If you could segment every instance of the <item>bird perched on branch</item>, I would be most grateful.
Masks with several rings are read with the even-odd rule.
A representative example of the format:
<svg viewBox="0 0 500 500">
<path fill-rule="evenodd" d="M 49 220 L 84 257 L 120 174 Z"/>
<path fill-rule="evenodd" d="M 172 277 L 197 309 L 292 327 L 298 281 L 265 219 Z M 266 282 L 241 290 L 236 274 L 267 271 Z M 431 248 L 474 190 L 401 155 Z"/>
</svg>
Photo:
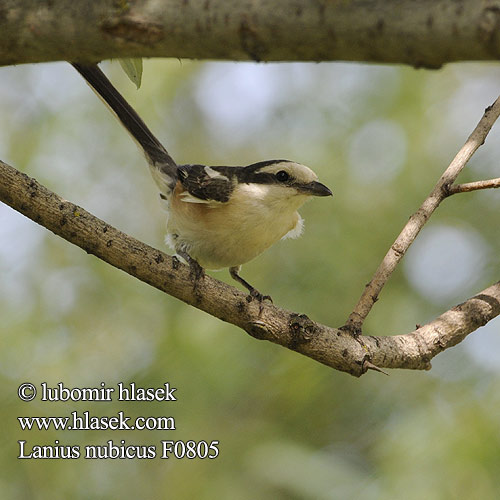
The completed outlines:
<svg viewBox="0 0 500 500">
<path fill-rule="evenodd" d="M 178 165 L 133 109 L 97 66 L 72 63 L 75 68 L 117 117 L 143 151 L 167 211 L 167 230 L 166 243 L 182 258 L 189 263 L 198 277 L 203 276 L 203 269 L 214 269 L 229 268 L 232 277 L 246 287 L 252 297 L 261 301 L 270 296 L 264 296 L 239 275 L 241 265 L 251 260 L 282 238 L 297 237 L 301 234 L 303 221 L 297 211 L 311 196 L 332 196 L 331 190 L 319 182 L 316 174 L 306 166 L 287 160 L 274 160 L 264 161 L 245 166 L 208 166 L 196 164 Z"/>
</svg>

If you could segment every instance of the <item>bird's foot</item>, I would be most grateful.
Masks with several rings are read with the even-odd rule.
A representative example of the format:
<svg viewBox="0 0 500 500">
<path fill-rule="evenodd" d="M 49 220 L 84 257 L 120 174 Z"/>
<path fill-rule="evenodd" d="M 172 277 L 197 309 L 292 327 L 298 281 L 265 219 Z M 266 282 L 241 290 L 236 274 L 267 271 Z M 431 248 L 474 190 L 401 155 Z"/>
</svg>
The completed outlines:
<svg viewBox="0 0 500 500">
<path fill-rule="evenodd" d="M 246 299 L 249 304 L 253 300 L 258 301 L 259 305 L 259 316 L 263 310 L 263 302 L 267 300 L 271 303 L 273 303 L 271 296 L 262 294 L 239 275 L 240 267 L 232 267 L 229 269 L 231 277 L 237 281 L 247 289 L 249 293 Z"/>
<path fill-rule="evenodd" d="M 201 279 L 205 276 L 205 272 L 204 268 L 200 266 L 200 265 L 196 260 L 192 259 L 189 263 L 191 271 L 191 276 L 192 274 L 196 282 L 197 281 Z"/>
<path fill-rule="evenodd" d="M 247 301 L 250 302 L 255 299 L 256 300 L 261 303 L 267 300 L 271 303 L 273 303 L 273 301 L 270 295 L 264 295 L 261 293 L 256 289 L 250 286 L 249 290 L 249 294 L 247 297 Z"/>
<path fill-rule="evenodd" d="M 190 269 L 190 275 L 194 280 L 196 282 L 203 278 L 205 275 L 205 271 L 203 267 L 193 258 L 186 252 L 182 251 L 177 251 L 177 254 L 189 265 Z"/>
</svg>

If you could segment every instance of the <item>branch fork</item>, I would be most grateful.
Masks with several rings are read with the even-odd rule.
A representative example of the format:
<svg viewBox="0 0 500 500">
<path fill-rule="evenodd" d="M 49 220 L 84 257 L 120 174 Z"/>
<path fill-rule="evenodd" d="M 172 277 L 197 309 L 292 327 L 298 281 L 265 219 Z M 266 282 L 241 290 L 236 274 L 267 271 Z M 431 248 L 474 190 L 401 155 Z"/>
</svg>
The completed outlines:
<svg viewBox="0 0 500 500">
<path fill-rule="evenodd" d="M 481 119 L 463 146 L 443 174 L 431 192 L 419 208 L 411 217 L 387 253 L 370 281 L 366 286 L 359 300 L 342 329 L 354 335 L 360 335 L 363 323 L 371 310 L 392 273 L 422 229 L 425 224 L 444 199 L 454 194 L 483 189 L 500 187 L 500 178 L 461 184 L 454 184 L 458 176 L 477 149 L 484 143 L 489 132 L 500 115 L 500 96 L 493 104 L 486 109 Z"/>
</svg>

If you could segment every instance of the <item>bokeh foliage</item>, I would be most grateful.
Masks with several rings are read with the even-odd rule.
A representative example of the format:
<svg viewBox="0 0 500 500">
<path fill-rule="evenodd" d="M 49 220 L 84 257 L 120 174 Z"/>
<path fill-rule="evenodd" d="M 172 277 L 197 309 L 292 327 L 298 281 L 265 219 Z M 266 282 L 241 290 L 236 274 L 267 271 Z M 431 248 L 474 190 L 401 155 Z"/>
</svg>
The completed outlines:
<svg viewBox="0 0 500 500">
<path fill-rule="evenodd" d="M 372 372 L 358 380 L 271 344 L 256 341 L 236 329 L 167 296 L 88 255 L 1 204 L 0 209 L 0 370 L 2 411 L 0 490 L 4 499 L 90 498 L 309 499 L 385 498 L 498 498 L 500 461 L 500 324 L 497 320 L 434 360 L 434 370 L 424 373 L 394 371 L 389 378 Z M 334 192 L 334 199 L 314 199 L 301 210 L 306 222 L 304 238 L 281 242 L 243 269 L 243 275 L 280 305 L 332 326 L 342 325 L 376 266 L 411 213 L 417 208 L 500 89 L 499 66 L 462 64 L 431 72 L 404 68 L 346 64 L 300 64 L 200 63 L 146 60 L 142 87 L 138 92 L 115 63 L 104 68 L 179 163 L 244 164 L 271 158 L 289 158 L 311 166 Z M 164 223 L 156 189 L 133 142 L 68 64 L 54 64 L 1 69 L 0 83 L 0 158 L 34 177 L 59 194 L 149 244 L 162 248 Z M 461 194 L 445 201 L 385 289 L 366 324 L 365 333 L 377 335 L 404 334 L 500 278 L 500 192 Z M 135 444 L 157 444 L 163 439 L 221 440 L 221 455 L 215 460 L 16 460 L 20 438 L 31 444 L 104 444 L 109 439 Z M 17 387 L 24 381 L 82 387 L 134 382 L 142 387 L 157 387 L 168 381 L 178 389 L 176 403 L 22 403 L 17 397 Z M 75 410 L 100 415 L 174 415 L 177 431 L 109 432 L 20 431 L 17 416 L 64 416 Z M 459 180 L 499 177 L 500 145 L 498 125 Z M 230 283 L 226 270 L 213 275 Z"/>
</svg>

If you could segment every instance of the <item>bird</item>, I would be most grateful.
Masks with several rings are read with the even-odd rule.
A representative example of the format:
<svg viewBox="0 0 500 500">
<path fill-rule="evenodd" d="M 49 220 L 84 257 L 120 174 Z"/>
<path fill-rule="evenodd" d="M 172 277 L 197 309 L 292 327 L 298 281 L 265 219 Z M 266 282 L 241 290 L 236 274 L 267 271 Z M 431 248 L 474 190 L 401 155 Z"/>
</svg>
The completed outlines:
<svg viewBox="0 0 500 500">
<path fill-rule="evenodd" d="M 144 153 L 152 176 L 160 191 L 160 198 L 167 214 L 165 242 L 180 258 L 190 265 L 197 279 L 202 278 L 205 269 L 214 270 L 229 268 L 230 276 L 247 289 L 249 301 L 255 299 L 261 302 L 267 299 L 273 301 L 269 295 L 264 295 L 240 276 L 241 266 L 252 260 L 281 239 L 299 237 L 303 229 L 303 221 L 297 210 L 311 197 L 324 197 L 332 195 L 332 191 L 318 180 L 318 176 L 308 167 L 293 161 L 281 159 L 260 161 L 246 166 L 210 166 L 199 164 L 177 164 L 135 111 L 96 64 L 75 63 L 71 63 L 97 95 L 116 116 Z"/>
</svg>

